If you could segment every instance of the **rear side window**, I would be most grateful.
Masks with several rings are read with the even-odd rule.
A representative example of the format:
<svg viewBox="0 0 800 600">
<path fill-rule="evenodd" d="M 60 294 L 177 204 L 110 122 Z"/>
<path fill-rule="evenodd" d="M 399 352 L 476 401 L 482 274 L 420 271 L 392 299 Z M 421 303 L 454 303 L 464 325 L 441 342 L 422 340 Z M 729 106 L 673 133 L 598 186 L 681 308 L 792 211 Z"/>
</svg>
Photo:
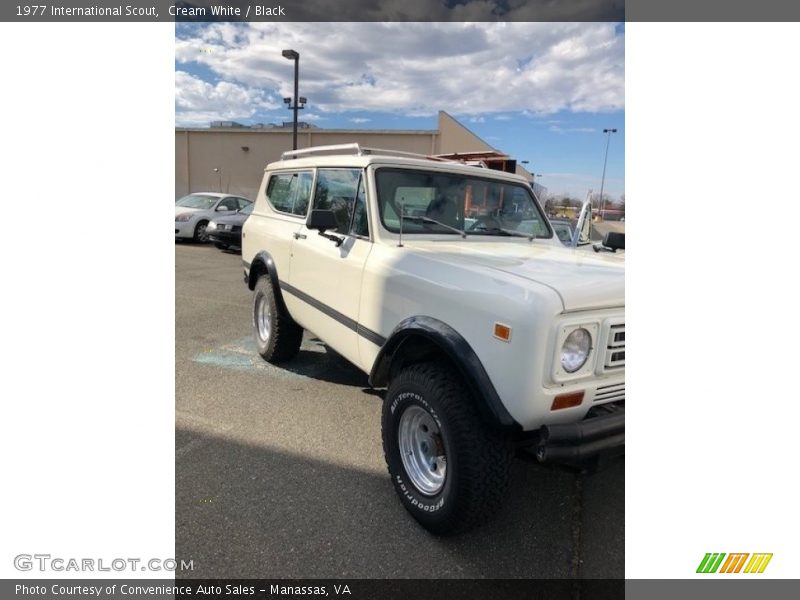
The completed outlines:
<svg viewBox="0 0 800 600">
<path fill-rule="evenodd" d="M 313 176 L 311 172 L 301 172 L 297 173 L 280 173 L 272 175 L 268 183 L 266 193 L 267 199 L 274 209 L 280 212 L 301 216 L 305 216 L 307 212 L 311 191 Z"/>
<path fill-rule="evenodd" d="M 361 169 L 318 169 L 317 180 L 314 198 L 314 209 L 329 209 L 335 213 L 338 225 L 337 231 L 341 233 L 349 233 L 354 206 L 358 192 L 358 187 L 361 173 Z"/>
</svg>

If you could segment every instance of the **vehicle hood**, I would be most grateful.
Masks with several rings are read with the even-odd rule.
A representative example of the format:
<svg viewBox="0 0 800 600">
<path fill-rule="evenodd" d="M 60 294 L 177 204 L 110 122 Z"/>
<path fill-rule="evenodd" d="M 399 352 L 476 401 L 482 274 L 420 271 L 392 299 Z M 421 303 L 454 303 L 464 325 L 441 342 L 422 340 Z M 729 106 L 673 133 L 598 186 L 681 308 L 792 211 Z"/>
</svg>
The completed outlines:
<svg viewBox="0 0 800 600">
<path fill-rule="evenodd" d="M 175 216 L 180 214 L 191 213 L 201 213 L 208 211 L 205 209 L 193 208 L 177 206 L 176 204 L 175 209 Z"/>
<path fill-rule="evenodd" d="M 561 299 L 565 312 L 624 306 L 624 262 L 615 257 L 611 258 L 601 253 L 565 247 L 558 241 L 509 242 L 476 240 L 468 240 L 458 242 L 434 241 L 408 243 L 408 247 L 423 253 L 432 259 L 451 264 L 455 268 L 468 265 L 497 274 L 501 273 L 516 278 L 537 283 L 552 289 Z"/>
</svg>

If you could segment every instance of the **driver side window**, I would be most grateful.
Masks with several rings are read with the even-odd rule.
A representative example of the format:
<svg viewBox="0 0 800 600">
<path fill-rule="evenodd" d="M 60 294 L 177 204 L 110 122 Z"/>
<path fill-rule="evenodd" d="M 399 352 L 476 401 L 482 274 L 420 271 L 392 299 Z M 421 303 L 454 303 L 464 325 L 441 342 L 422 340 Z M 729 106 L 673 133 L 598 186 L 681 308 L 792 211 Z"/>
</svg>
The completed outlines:
<svg viewBox="0 0 800 600">
<path fill-rule="evenodd" d="M 238 210 L 238 203 L 235 197 L 227 197 L 222 200 L 219 205 L 217 209 L 224 210 Z"/>
<path fill-rule="evenodd" d="M 335 214 L 338 225 L 336 231 L 340 233 L 349 233 L 361 174 L 361 169 L 318 169 L 313 208 L 332 210 Z"/>
</svg>

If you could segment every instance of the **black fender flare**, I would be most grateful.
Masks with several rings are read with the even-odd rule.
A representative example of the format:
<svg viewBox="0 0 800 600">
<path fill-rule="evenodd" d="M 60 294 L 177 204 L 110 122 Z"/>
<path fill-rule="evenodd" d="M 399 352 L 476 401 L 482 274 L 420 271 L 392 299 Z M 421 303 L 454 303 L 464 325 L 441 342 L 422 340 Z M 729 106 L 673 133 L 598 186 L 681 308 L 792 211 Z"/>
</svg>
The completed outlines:
<svg viewBox="0 0 800 600">
<path fill-rule="evenodd" d="M 280 282 L 274 259 L 269 252 L 263 250 L 258 252 L 251 263 L 242 260 L 247 274 L 247 285 L 250 290 L 254 290 L 256 284 L 259 277 L 266 271 L 271 281 L 275 298 L 278 308 L 286 314 L 289 314 L 283 298 Z"/>
<path fill-rule="evenodd" d="M 379 352 L 369 377 L 369 384 L 374 387 L 385 387 L 389 381 L 390 371 L 394 358 L 408 340 L 421 337 L 434 345 L 445 354 L 456 367 L 471 389 L 475 391 L 478 408 L 486 420 L 496 426 L 506 429 L 521 430 L 521 425 L 509 414 L 479 358 L 466 340 L 454 329 L 440 320 L 427 316 L 414 316 L 406 319 L 397 325 Z"/>
</svg>

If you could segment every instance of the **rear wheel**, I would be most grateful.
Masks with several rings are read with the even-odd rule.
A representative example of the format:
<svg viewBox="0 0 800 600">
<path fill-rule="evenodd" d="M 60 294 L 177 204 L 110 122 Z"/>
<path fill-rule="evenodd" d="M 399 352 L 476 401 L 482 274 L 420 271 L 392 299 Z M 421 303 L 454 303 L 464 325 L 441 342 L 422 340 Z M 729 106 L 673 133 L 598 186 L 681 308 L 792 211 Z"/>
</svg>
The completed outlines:
<svg viewBox="0 0 800 600">
<path fill-rule="evenodd" d="M 255 342 L 259 353 L 266 361 L 274 363 L 292 359 L 298 354 L 302 339 L 303 329 L 293 321 L 286 311 L 281 309 L 277 303 L 274 289 L 269 275 L 262 275 L 258 280 L 254 289 L 253 304 L 253 325 Z"/>
<path fill-rule="evenodd" d="M 202 243 L 206 243 L 210 240 L 207 231 L 208 221 L 201 221 L 196 225 L 193 238 L 195 242 Z"/>
<path fill-rule="evenodd" d="M 392 481 L 403 505 L 421 525 L 432 532 L 442 534 L 458 532 L 477 526 L 493 515 L 501 505 L 507 488 L 508 475 L 513 456 L 513 447 L 508 436 L 484 423 L 478 414 L 469 391 L 457 373 L 446 363 L 419 363 L 405 368 L 392 382 L 384 400 L 382 426 L 384 454 Z"/>
</svg>

